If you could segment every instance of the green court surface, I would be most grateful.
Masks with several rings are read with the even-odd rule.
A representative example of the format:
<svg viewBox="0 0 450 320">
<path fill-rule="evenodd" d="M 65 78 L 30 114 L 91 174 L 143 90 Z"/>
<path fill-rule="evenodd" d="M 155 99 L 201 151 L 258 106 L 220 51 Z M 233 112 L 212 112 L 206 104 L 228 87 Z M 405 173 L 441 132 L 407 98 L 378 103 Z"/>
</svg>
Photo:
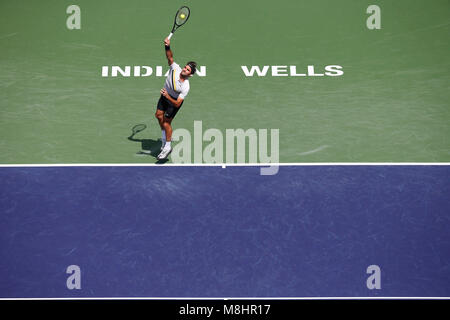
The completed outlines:
<svg viewBox="0 0 450 320">
<path fill-rule="evenodd" d="M 195 76 L 190 80 L 191 90 L 173 123 L 174 129 L 185 128 L 193 134 L 194 121 L 201 120 L 203 129 L 216 128 L 225 134 L 225 129 L 279 129 L 279 161 L 285 163 L 320 162 L 450 162 L 449 98 L 450 70 L 450 1 L 402 0 L 390 1 L 342 0 L 215 1 L 207 0 L 184 1 L 124 0 L 75 1 L 81 10 L 81 29 L 68 30 L 66 20 L 72 15 L 65 10 L 74 2 L 63 0 L 22 1 L 2 0 L 0 6 L 0 164 L 63 163 L 156 163 L 155 157 L 137 154 L 156 146 L 161 132 L 153 114 L 165 76 L 133 77 L 133 66 L 163 66 L 164 72 L 168 69 L 162 41 L 170 31 L 176 10 L 182 5 L 188 5 L 192 11 L 190 19 L 172 38 L 173 57 L 180 64 L 193 59 L 206 68 L 206 76 Z M 246 77 L 241 66 L 287 66 L 296 66 L 298 73 L 306 73 L 309 66 L 314 66 L 315 73 L 323 73 L 328 65 L 340 65 L 344 73 L 340 76 L 272 76 L 271 69 L 265 77 Z M 102 77 L 102 66 L 131 66 L 131 77 Z M 365 23 L 371 14 L 366 12 L 369 5 L 378 5 L 381 10 L 381 29 L 369 29 Z M 147 124 L 147 129 L 136 135 L 134 141 L 127 139 L 133 126 L 140 123 Z"/>
</svg>

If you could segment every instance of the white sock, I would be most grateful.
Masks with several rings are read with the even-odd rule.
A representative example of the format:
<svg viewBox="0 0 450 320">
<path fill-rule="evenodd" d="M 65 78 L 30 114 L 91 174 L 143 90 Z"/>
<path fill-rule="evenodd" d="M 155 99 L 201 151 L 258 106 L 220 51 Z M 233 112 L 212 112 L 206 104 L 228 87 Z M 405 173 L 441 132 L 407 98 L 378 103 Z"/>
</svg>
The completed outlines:
<svg viewBox="0 0 450 320">
<path fill-rule="evenodd" d="M 162 139 L 161 139 L 165 144 L 166 140 L 166 134 L 165 130 L 162 130 Z"/>
<path fill-rule="evenodd" d="M 169 149 L 170 147 L 171 149 L 171 141 L 167 141 L 165 145 L 165 148 Z"/>
</svg>

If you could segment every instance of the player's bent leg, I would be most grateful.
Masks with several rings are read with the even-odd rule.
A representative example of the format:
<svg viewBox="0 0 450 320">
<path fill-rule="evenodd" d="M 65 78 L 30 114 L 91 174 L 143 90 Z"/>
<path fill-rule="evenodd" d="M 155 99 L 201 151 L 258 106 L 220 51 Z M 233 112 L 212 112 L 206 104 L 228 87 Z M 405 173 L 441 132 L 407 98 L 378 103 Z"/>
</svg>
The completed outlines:
<svg viewBox="0 0 450 320">
<path fill-rule="evenodd" d="M 155 116 L 157 119 L 162 130 L 164 129 L 163 127 L 164 115 L 164 111 L 162 110 L 157 109 L 155 115 Z"/>
<path fill-rule="evenodd" d="M 167 142 L 166 143 L 160 154 L 158 155 L 157 159 L 160 160 L 166 159 L 168 157 L 172 150 L 171 143 L 172 129 L 171 124 L 172 118 L 167 118 L 165 117 L 163 122 L 163 126 L 166 133 Z"/>
<path fill-rule="evenodd" d="M 171 141 L 172 133 L 172 125 L 171 127 L 172 118 L 170 118 L 164 117 L 163 124 L 163 129 L 165 130 L 166 134 L 166 139 L 167 141 Z"/>
<path fill-rule="evenodd" d="M 162 132 L 161 137 L 161 150 L 163 149 L 166 142 L 166 135 L 163 124 L 164 120 L 164 111 L 159 109 L 157 109 L 155 113 L 155 117 L 156 117 L 160 126 Z"/>
</svg>

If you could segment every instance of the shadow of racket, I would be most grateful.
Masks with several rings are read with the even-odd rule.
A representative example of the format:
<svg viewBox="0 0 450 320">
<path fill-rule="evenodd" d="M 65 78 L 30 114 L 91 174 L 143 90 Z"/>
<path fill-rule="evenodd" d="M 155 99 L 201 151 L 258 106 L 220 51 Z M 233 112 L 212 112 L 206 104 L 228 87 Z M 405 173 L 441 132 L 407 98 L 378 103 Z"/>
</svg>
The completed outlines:
<svg viewBox="0 0 450 320">
<path fill-rule="evenodd" d="M 132 127 L 132 133 L 128 138 L 128 140 L 141 143 L 141 151 L 137 152 L 137 155 L 143 155 L 151 156 L 155 158 L 159 155 L 161 147 L 161 140 L 145 139 L 140 139 L 134 138 L 135 135 L 140 132 L 146 129 L 148 127 L 144 124 L 139 124 Z M 163 159 L 165 160 L 158 160 L 154 163 L 159 164 L 163 164 L 169 160 L 167 159 Z"/>
<path fill-rule="evenodd" d="M 130 138 L 135 137 L 133 136 L 140 132 L 146 129 L 148 127 L 144 124 L 138 124 L 134 126 L 133 126 L 132 130 L 132 134 L 128 137 Z"/>
</svg>

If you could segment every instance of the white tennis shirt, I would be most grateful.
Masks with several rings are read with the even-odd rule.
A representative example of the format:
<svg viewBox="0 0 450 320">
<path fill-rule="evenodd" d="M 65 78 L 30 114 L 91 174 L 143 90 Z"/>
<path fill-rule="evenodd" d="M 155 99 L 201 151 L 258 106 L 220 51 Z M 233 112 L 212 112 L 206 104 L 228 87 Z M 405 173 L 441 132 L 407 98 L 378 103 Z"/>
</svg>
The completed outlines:
<svg viewBox="0 0 450 320">
<path fill-rule="evenodd" d="M 177 63 L 173 62 L 170 66 L 169 73 L 167 76 L 164 87 L 168 91 L 169 95 L 176 99 L 180 96 L 183 100 L 187 95 L 190 89 L 189 80 L 180 81 L 180 76 L 182 69 Z"/>
</svg>

